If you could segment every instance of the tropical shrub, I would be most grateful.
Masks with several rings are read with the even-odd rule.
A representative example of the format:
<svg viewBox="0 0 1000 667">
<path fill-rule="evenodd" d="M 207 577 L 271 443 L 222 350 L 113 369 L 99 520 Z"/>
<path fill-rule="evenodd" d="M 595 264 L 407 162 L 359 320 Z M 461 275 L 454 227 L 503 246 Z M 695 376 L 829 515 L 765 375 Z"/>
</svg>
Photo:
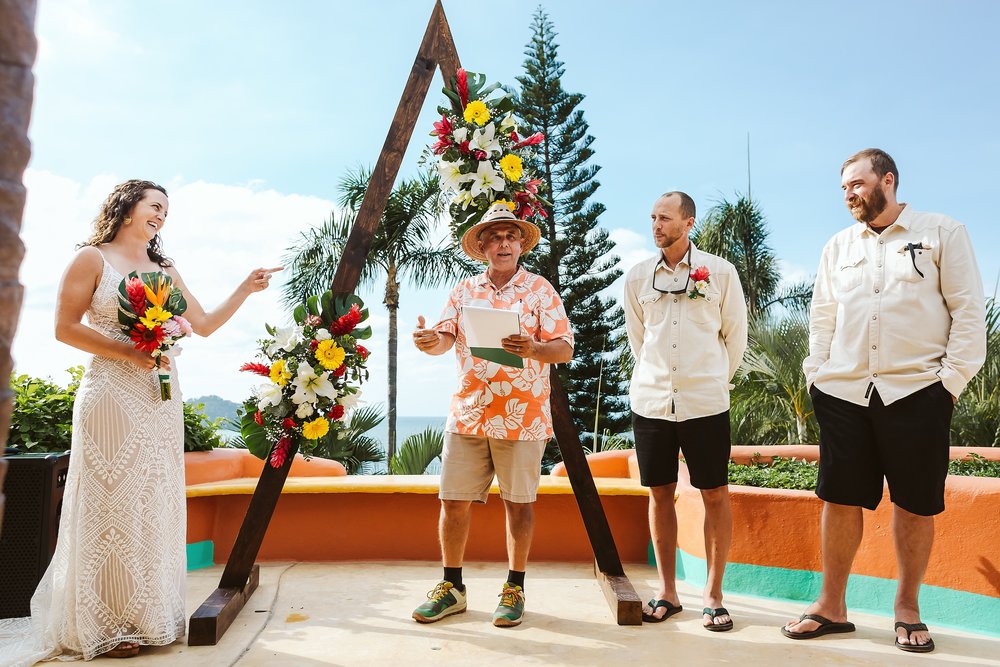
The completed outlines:
<svg viewBox="0 0 1000 667">
<path fill-rule="evenodd" d="M 71 441 L 73 402 L 84 370 L 81 365 L 67 369 L 71 379 L 65 389 L 49 379 L 35 378 L 25 374 L 11 376 L 11 386 L 15 396 L 7 445 L 26 452 L 62 452 L 70 449 Z"/>
<path fill-rule="evenodd" d="M 443 449 L 444 430 L 440 428 L 427 427 L 424 431 L 407 437 L 398 451 L 391 459 L 389 465 L 390 474 L 413 475 L 424 475 L 433 461 L 440 459 Z"/>
</svg>

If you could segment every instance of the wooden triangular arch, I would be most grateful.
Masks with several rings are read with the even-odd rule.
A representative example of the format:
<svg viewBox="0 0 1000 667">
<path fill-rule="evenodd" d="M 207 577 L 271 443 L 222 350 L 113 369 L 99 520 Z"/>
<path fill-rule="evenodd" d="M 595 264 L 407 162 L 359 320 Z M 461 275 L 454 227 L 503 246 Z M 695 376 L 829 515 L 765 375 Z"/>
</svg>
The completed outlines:
<svg viewBox="0 0 1000 667">
<path fill-rule="evenodd" d="M 350 294 L 355 291 L 376 231 L 436 69 L 440 69 L 447 87 L 461 65 L 441 1 L 437 0 L 383 147 L 372 174 L 366 194 L 339 263 L 331 288 L 334 294 Z M 551 377 L 551 408 L 555 433 L 595 556 L 595 571 L 619 625 L 641 625 L 641 607 L 639 599 L 625 575 L 615 543 L 575 427 L 570 417 L 567 395 L 553 367 Z M 190 618 L 189 645 L 215 645 L 226 631 L 258 584 L 259 567 L 254 563 L 294 457 L 294 447 L 281 469 L 265 465 L 241 528 L 217 589 Z"/>
</svg>

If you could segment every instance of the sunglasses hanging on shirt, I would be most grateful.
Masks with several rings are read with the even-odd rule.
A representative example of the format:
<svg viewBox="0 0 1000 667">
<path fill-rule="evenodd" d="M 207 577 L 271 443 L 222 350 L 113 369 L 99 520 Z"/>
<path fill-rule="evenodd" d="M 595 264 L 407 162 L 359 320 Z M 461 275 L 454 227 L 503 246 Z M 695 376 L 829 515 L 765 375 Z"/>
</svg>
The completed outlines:
<svg viewBox="0 0 1000 667">
<path fill-rule="evenodd" d="M 690 243 L 687 251 L 685 261 L 688 271 L 688 275 L 684 287 L 678 290 L 670 290 L 662 289 L 656 286 L 657 269 L 659 265 L 663 261 L 662 257 L 654 269 L 652 283 L 652 288 L 656 291 L 665 294 L 674 294 L 674 295 L 687 293 L 691 278 L 691 256 L 692 244 Z"/>
</svg>

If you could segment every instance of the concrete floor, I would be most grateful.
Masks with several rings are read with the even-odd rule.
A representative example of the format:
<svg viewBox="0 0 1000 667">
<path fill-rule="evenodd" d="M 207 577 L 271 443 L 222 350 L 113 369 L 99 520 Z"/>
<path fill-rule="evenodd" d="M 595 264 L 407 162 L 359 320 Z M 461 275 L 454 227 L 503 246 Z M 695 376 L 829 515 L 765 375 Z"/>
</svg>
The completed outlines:
<svg viewBox="0 0 1000 667">
<path fill-rule="evenodd" d="M 589 566 L 581 564 L 532 563 L 526 580 L 527 610 L 522 626 L 510 629 L 495 628 L 489 623 L 507 566 L 497 563 L 472 563 L 465 567 L 465 582 L 470 594 L 468 611 L 430 625 L 418 625 L 409 616 L 441 574 L 438 563 L 384 562 L 364 564 L 336 563 L 263 564 L 260 586 L 229 631 L 216 647 L 190 647 L 185 644 L 146 649 L 128 665 L 273 667 L 277 666 L 360 665 L 494 665 L 504 667 L 519 665 L 810 665 L 1000 665 L 1000 640 L 931 627 L 938 649 L 932 654 L 904 654 L 892 646 L 893 632 L 890 618 L 853 613 L 857 633 L 796 642 L 780 636 L 778 628 L 802 609 L 793 604 L 735 596 L 725 601 L 737 624 L 733 632 L 713 634 L 701 629 L 701 592 L 681 584 L 681 600 L 686 611 L 659 625 L 617 627 Z M 189 616 L 216 587 L 222 567 L 190 572 L 187 595 Z M 653 567 L 634 564 L 626 569 L 641 598 L 648 598 L 656 579 Z"/>
</svg>

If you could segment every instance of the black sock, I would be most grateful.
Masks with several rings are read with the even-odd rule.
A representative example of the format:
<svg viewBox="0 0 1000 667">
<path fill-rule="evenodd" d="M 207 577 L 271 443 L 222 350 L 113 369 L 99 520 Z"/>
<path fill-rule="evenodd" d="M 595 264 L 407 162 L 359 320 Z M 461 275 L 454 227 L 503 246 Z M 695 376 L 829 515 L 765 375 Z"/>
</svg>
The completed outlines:
<svg viewBox="0 0 1000 667">
<path fill-rule="evenodd" d="M 520 587 L 524 590 L 525 571 L 519 571 L 509 570 L 508 575 L 507 582 Z"/>
<path fill-rule="evenodd" d="M 462 579 L 462 567 L 444 567 L 444 574 L 443 579 L 453 584 L 455 588 L 462 592 L 465 590 Z"/>
</svg>

